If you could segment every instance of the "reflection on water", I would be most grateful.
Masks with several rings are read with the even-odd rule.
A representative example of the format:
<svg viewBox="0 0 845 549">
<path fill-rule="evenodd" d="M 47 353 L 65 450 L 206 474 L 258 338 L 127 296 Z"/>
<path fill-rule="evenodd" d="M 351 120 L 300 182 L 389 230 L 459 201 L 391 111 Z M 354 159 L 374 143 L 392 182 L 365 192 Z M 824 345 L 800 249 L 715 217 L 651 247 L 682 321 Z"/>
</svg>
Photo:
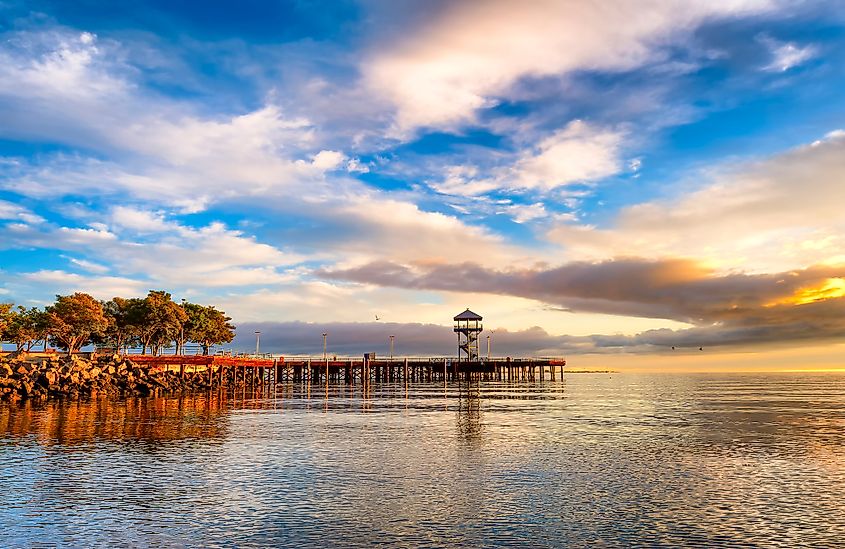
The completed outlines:
<svg viewBox="0 0 845 549">
<path fill-rule="evenodd" d="M 644 375 L 567 375 L 565 382 L 534 384 L 373 385 L 366 393 L 360 387 L 287 385 L 273 395 L 239 394 L 0 406 L 0 546 L 260 546 L 264 545 L 351 546 L 379 543 L 406 546 L 507 546 L 614 545 L 833 545 L 845 538 L 845 375 Z"/>
</svg>

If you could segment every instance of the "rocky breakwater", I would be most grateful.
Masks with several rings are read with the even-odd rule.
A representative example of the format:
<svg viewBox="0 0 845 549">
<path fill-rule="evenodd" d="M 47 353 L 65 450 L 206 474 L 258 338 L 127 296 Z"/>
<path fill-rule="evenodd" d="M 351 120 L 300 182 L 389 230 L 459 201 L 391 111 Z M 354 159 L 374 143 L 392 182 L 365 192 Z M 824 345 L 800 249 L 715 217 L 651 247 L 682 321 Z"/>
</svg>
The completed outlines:
<svg viewBox="0 0 845 549">
<path fill-rule="evenodd" d="M 14 401 L 31 398 L 95 396 L 99 394 L 112 395 L 135 395 L 144 396 L 156 393 L 208 389 L 208 378 L 199 374 L 181 376 L 179 372 L 152 369 L 135 364 L 127 357 L 115 355 L 88 359 L 78 356 L 66 356 L 39 358 L 28 358 L 24 356 L 11 356 L 0 358 L 0 399 Z"/>
</svg>

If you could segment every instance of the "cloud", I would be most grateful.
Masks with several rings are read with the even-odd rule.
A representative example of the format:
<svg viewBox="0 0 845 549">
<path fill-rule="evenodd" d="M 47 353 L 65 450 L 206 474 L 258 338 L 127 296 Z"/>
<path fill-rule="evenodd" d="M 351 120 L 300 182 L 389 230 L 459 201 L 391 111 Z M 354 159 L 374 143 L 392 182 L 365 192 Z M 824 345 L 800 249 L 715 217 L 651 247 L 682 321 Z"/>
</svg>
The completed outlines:
<svg viewBox="0 0 845 549">
<path fill-rule="evenodd" d="M 429 267 L 411 266 L 382 262 L 352 269 L 323 271 L 325 277 L 376 285 L 455 292 L 480 292 L 529 298 L 576 311 L 670 319 L 693 325 L 693 329 L 677 332 L 646 331 L 650 338 L 665 337 L 666 341 L 689 343 L 683 337 L 692 336 L 711 345 L 758 343 L 779 340 L 822 339 L 840 336 L 845 330 L 845 266 L 817 266 L 801 270 L 768 274 L 719 274 L 693 261 L 679 259 L 658 261 L 621 259 L 597 263 L 570 263 L 559 267 L 503 271 L 487 269 L 468 263 Z"/>
<path fill-rule="evenodd" d="M 99 274 L 103 274 L 109 271 L 109 267 L 97 263 L 82 259 L 74 258 L 68 258 L 71 263 L 76 266 L 88 272 Z"/>
<path fill-rule="evenodd" d="M 3 200 L 0 200 L 0 220 L 10 220 L 20 222 L 27 224 L 36 224 L 44 222 L 44 218 L 35 214 L 29 210 L 17 204 Z"/>
<path fill-rule="evenodd" d="M 693 257 L 726 271 L 732 269 L 754 270 L 760 272 L 785 270 L 823 262 L 845 262 L 844 248 L 845 219 L 839 206 L 845 199 L 845 138 L 834 131 L 820 141 L 765 159 L 712 169 L 702 174 L 703 184 L 679 185 L 675 197 L 625 206 L 609 227 L 599 227 L 569 223 L 559 224 L 546 235 L 552 242 L 562 245 L 568 258 L 598 260 L 627 255 L 655 257 Z"/>
<path fill-rule="evenodd" d="M 169 231 L 178 227 L 177 225 L 166 221 L 163 213 L 143 210 L 127 206 L 115 206 L 111 212 L 111 225 L 123 229 L 129 229 L 135 232 L 144 233 Z"/>
<path fill-rule="evenodd" d="M 451 166 L 446 168 L 446 178 L 441 182 L 430 184 L 439 193 L 457 196 L 474 196 L 500 190 L 516 190 L 535 189 L 545 192 L 576 183 L 590 183 L 618 173 L 622 169 L 621 150 L 624 132 L 598 127 L 581 120 L 574 120 L 561 129 L 542 139 L 538 143 L 519 152 L 509 165 L 495 167 L 485 174 L 476 166 Z"/>
<path fill-rule="evenodd" d="M 799 46 L 793 42 L 781 42 L 764 35 L 758 39 L 770 50 L 772 58 L 771 62 L 762 69 L 766 71 L 784 72 L 801 65 L 816 56 L 817 50 L 814 46 L 810 45 L 804 46 Z"/>
<path fill-rule="evenodd" d="M 24 274 L 23 278 L 27 281 L 42 284 L 49 285 L 51 292 L 58 294 L 69 294 L 75 292 L 83 292 L 88 293 L 98 299 L 106 300 L 116 296 L 138 296 L 146 293 L 147 287 L 143 281 L 123 277 L 105 276 L 86 276 L 59 270 L 41 270 L 32 273 Z"/>
<path fill-rule="evenodd" d="M 518 223 L 524 223 L 539 219 L 545 218 L 548 214 L 543 203 L 534 203 L 532 204 L 515 204 L 507 206 L 502 210 L 505 213 L 512 216 L 514 221 Z"/>
<path fill-rule="evenodd" d="M 513 256 L 498 237 L 482 228 L 468 226 L 456 218 L 421 208 L 408 196 L 381 192 L 351 177 L 333 173 L 343 169 L 356 174 L 368 169 L 366 164 L 338 150 L 323 148 L 315 136 L 317 131 L 306 118 L 286 116 L 278 106 L 268 104 L 241 114 L 200 114 L 194 104 L 160 96 L 141 85 L 137 71 L 121 54 L 125 46 L 64 29 L 10 34 L 21 46 L 0 48 L 10 80 L 25 74 L 41 91 L 32 92 L 11 86 L 0 90 L 0 108 L 14 104 L 30 114 L 26 122 L 11 116 L 6 135 L 37 128 L 39 138 L 92 150 L 99 154 L 62 152 L 8 160 L 0 165 L 0 188 L 40 200 L 45 205 L 68 196 L 111 211 L 111 231 L 120 232 L 120 240 L 169 231 L 179 235 L 179 229 L 163 220 L 170 213 L 197 213 L 223 204 L 227 208 L 249 208 L 275 220 L 284 215 L 309 219 L 309 227 L 298 241 L 311 254 L 315 245 L 357 257 L 369 254 L 370 258 L 400 250 L 402 259 L 441 257 L 447 247 L 464 246 L 471 258 Z M 62 87 L 50 87 L 44 59 L 67 64 L 76 78 L 102 82 L 81 95 L 62 95 Z M 272 274 L 263 269 L 242 272 L 243 278 L 265 279 Z M 28 235 L 29 245 L 37 244 L 36 235 Z M 124 204 L 143 202 L 144 209 Z M 25 240 L 18 230 L 17 242 Z M 268 261 L 279 259 L 269 253 Z"/>
<path fill-rule="evenodd" d="M 42 226 L 38 228 L 24 226 L 10 230 L 6 227 L 5 242 L 9 247 L 35 247 L 62 251 L 85 256 L 71 259 L 72 263 L 87 271 L 97 272 L 106 269 L 136 279 L 139 284 L 172 287 L 239 287 L 261 284 L 276 284 L 290 281 L 291 277 L 285 270 L 304 260 L 303 256 L 287 253 L 217 222 L 200 227 L 191 227 L 166 219 L 159 214 L 124 206 L 114 210 L 116 233 L 108 225 L 95 228 Z M 44 279 L 32 278 L 36 282 Z"/>
<path fill-rule="evenodd" d="M 468 224 L 452 215 L 422 209 L 412 199 L 378 192 L 350 181 L 345 186 L 338 185 L 330 197 L 318 197 L 298 207 L 286 206 L 299 213 L 305 211 L 313 224 L 303 231 L 293 230 L 284 233 L 284 239 L 294 241 L 303 246 L 318 246 L 323 253 L 330 254 L 337 263 L 358 263 L 376 258 L 395 258 L 402 261 L 445 262 L 456 253 L 484 264 L 525 259 L 531 252 L 508 244 L 505 238 L 482 226 Z"/>
<path fill-rule="evenodd" d="M 774 2 L 752 0 L 694 4 L 678 1 L 614 2 L 607 4 L 540 1 L 518 5 L 503 0 L 483 3 L 454 3 L 416 27 L 388 45 L 382 44 L 364 63 L 362 69 L 369 89 L 396 105 L 396 134 L 405 135 L 420 127 L 451 128 L 471 122 L 477 110 L 494 105 L 519 78 L 564 74 L 580 70 L 623 71 L 636 68 L 661 57 L 663 47 L 682 41 L 689 32 L 708 20 L 741 16 L 772 8 Z"/>
<path fill-rule="evenodd" d="M 346 156 L 344 154 L 337 151 L 322 150 L 313 157 L 312 165 L 323 171 L 328 171 L 336 169 L 346 160 Z"/>
<path fill-rule="evenodd" d="M 622 138 L 622 133 L 595 128 L 580 120 L 569 123 L 566 127 L 540 142 L 533 153 L 525 154 L 512 169 L 513 187 L 551 189 L 572 183 L 594 181 L 617 173 L 620 169 L 620 161 L 618 153 Z"/>
<path fill-rule="evenodd" d="M 364 353 L 375 353 L 380 357 L 389 357 L 389 336 L 394 335 L 394 357 L 451 357 L 455 355 L 455 336 L 451 326 L 415 323 L 347 322 L 310 323 L 302 322 L 251 322 L 237 324 L 237 335 L 231 346 L 237 349 L 254 349 L 255 343 L 254 331 L 261 331 L 261 348 L 267 352 L 281 353 L 288 356 L 303 355 L 322 357 L 322 333 L 327 333 L 327 346 L 329 356 L 360 358 Z M 500 329 L 491 335 L 491 353 L 495 356 L 559 356 L 580 347 L 595 348 L 583 342 L 588 338 L 573 338 L 565 336 L 551 336 L 539 327 L 510 331 Z M 487 350 L 483 345 L 482 354 Z"/>
</svg>

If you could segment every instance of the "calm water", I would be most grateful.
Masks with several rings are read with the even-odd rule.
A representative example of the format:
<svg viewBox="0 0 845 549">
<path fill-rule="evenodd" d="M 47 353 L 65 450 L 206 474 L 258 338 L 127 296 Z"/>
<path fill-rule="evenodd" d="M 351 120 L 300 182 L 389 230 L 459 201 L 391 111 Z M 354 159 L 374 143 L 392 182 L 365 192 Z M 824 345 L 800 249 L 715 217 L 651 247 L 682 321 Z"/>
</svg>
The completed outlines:
<svg viewBox="0 0 845 549">
<path fill-rule="evenodd" d="M 845 376 L 831 374 L 771 375 L 678 375 L 568 374 L 564 382 L 529 385 L 492 384 L 476 385 L 377 386 L 366 396 L 357 388 L 323 388 L 286 387 L 273 398 L 224 398 L 142 399 L 0 408 L 0 546 L 349 546 L 376 544 L 406 546 L 718 545 L 782 546 L 843 544 L 845 534 Z"/>
</svg>

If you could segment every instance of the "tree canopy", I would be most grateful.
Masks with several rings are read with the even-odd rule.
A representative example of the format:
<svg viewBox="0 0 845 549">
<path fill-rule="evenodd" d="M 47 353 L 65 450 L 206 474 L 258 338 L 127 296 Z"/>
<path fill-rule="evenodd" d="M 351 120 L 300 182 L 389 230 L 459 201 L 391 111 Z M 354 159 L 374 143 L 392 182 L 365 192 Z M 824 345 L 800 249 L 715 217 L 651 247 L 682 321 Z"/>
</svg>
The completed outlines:
<svg viewBox="0 0 845 549">
<path fill-rule="evenodd" d="M 46 339 L 49 331 L 49 314 L 34 307 L 29 309 L 22 306 L 18 306 L 16 311 L 12 311 L 9 316 L 3 339 L 15 344 L 17 351 L 24 351 L 29 352 L 37 343 Z"/>
<path fill-rule="evenodd" d="M 185 325 L 185 334 L 188 339 L 202 345 L 204 355 L 208 354 L 210 346 L 231 342 L 235 334 L 235 327 L 228 322 L 232 319 L 212 306 L 204 306 L 186 302 L 183 307 L 187 314 L 187 321 Z"/>
<path fill-rule="evenodd" d="M 7 328 L 12 316 L 14 304 L 12 303 L 0 303 L 0 341 L 3 341 L 7 340 Z"/>
<path fill-rule="evenodd" d="M 78 292 L 68 296 L 57 295 L 56 302 L 47 308 L 48 321 L 50 338 L 57 347 L 65 349 L 70 353 L 77 351 L 82 347 L 90 343 L 93 337 L 107 329 L 108 323 L 101 303 L 88 294 Z"/>
<path fill-rule="evenodd" d="M 175 342 L 177 352 L 184 352 L 184 343 L 191 341 L 201 346 L 206 355 L 212 346 L 232 342 L 236 328 L 230 323 L 231 319 L 215 307 L 186 302 L 176 303 L 169 292 L 152 289 L 144 298 L 127 298 L 117 297 L 101 302 L 88 294 L 79 292 L 69 295 L 57 295 L 55 303 L 42 310 L 0 303 L 0 341 L 14 343 L 18 351 L 29 351 L 40 342 L 49 340 L 51 344 L 72 353 L 91 343 L 113 348 L 117 352 L 132 347 L 141 347 L 141 352 L 157 354 Z"/>
</svg>

